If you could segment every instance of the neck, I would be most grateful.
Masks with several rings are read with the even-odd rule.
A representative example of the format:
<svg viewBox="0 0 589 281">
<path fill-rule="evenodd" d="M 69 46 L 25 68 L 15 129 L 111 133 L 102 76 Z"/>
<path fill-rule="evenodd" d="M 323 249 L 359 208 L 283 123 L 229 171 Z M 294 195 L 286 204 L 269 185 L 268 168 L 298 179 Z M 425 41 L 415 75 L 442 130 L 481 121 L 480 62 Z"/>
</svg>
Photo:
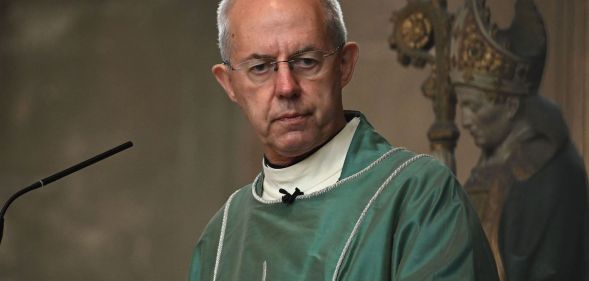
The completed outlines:
<svg viewBox="0 0 589 281">
<path fill-rule="evenodd" d="M 279 169 L 288 167 L 296 164 L 302 161 L 314 153 L 322 147 L 325 143 L 329 142 L 329 139 L 328 141 L 317 147 L 306 153 L 299 156 L 293 157 L 288 157 L 281 159 L 276 159 L 271 161 L 265 154 L 264 156 L 265 164 L 270 167 L 275 169 Z"/>
</svg>

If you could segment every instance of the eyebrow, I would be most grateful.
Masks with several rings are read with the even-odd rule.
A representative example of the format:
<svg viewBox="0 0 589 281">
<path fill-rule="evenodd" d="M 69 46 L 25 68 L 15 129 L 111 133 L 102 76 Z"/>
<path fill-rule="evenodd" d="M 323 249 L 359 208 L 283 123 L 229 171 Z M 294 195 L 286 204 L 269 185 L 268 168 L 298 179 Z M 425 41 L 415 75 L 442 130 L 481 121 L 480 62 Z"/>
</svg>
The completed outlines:
<svg viewBox="0 0 589 281">
<path fill-rule="evenodd" d="M 300 54 L 303 53 L 310 51 L 319 50 L 310 44 L 309 46 L 307 46 L 294 52 L 294 53 L 289 56 L 290 57 L 292 57 Z"/>
<path fill-rule="evenodd" d="M 276 59 L 274 56 L 256 53 L 253 53 L 248 56 L 241 61 L 243 62 L 252 59 Z M 317 48 L 312 45 L 309 45 L 297 50 L 293 53 L 288 56 L 287 58 L 291 58 L 300 54 L 303 53 L 310 51 L 318 50 Z"/>
</svg>

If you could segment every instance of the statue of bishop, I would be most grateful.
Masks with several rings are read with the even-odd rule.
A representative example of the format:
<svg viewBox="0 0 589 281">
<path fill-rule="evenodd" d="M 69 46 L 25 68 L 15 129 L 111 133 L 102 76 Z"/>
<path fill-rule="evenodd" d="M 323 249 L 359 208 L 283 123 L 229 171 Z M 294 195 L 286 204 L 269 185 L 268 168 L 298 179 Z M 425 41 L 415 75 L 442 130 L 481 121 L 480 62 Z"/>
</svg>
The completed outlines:
<svg viewBox="0 0 589 281">
<path fill-rule="evenodd" d="M 515 16 L 509 29 L 501 30 L 491 23 L 490 12 L 483 0 L 467 0 L 457 15 L 452 29 L 450 78 L 462 112 L 462 125 L 472 136 L 476 145 L 481 149 L 481 155 L 464 186 L 477 210 L 493 251 L 500 276 L 505 281 L 558 280 L 589 280 L 586 271 L 589 267 L 588 250 L 588 210 L 587 177 L 582 160 L 570 139 L 567 127 L 560 111 L 556 105 L 538 93 L 545 62 L 547 41 L 543 21 L 532 0 L 517 0 L 515 6 Z"/>
</svg>

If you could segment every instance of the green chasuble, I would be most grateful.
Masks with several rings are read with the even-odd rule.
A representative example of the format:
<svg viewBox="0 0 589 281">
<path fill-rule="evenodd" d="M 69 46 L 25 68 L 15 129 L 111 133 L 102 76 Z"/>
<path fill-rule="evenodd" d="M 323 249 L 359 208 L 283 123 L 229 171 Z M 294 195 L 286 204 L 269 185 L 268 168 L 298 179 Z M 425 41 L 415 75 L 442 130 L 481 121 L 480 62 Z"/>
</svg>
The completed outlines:
<svg viewBox="0 0 589 281">
<path fill-rule="evenodd" d="M 232 194 L 221 210 L 212 218 L 197 244 L 190 269 L 190 280 L 234 281 L 298 281 L 302 280 L 315 281 L 345 280 L 349 281 L 392 280 L 498 280 L 492 255 L 475 213 L 452 173 L 442 164 L 428 156 L 414 154 L 406 150 L 392 147 L 384 138 L 377 134 L 361 114 L 348 112 L 346 118 L 358 116 L 362 119 L 353 137 L 339 181 L 323 190 L 297 197 L 294 203 L 288 205 L 278 201 L 266 201 L 261 198 L 263 174 L 258 175 L 255 181 Z"/>
</svg>

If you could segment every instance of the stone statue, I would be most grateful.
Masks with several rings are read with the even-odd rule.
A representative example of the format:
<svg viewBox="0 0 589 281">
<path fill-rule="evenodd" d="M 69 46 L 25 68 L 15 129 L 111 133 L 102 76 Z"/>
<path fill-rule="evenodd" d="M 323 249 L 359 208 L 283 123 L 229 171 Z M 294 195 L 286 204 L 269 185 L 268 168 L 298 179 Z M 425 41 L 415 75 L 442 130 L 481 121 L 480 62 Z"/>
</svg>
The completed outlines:
<svg viewBox="0 0 589 281">
<path fill-rule="evenodd" d="M 472 135 L 476 145 L 481 149 L 480 158 L 464 186 L 477 210 L 494 253 L 500 277 L 508 281 L 531 280 L 587 280 L 586 270 L 589 266 L 587 257 L 588 223 L 587 177 L 583 162 L 570 139 L 567 127 L 557 106 L 538 94 L 546 53 L 546 36 L 543 22 L 532 0 L 517 0 L 515 7 L 515 17 L 509 29 L 499 30 L 490 20 L 490 13 L 483 0 L 466 0 L 465 5 L 457 15 L 452 29 L 450 78 L 462 110 L 462 125 Z"/>
</svg>

